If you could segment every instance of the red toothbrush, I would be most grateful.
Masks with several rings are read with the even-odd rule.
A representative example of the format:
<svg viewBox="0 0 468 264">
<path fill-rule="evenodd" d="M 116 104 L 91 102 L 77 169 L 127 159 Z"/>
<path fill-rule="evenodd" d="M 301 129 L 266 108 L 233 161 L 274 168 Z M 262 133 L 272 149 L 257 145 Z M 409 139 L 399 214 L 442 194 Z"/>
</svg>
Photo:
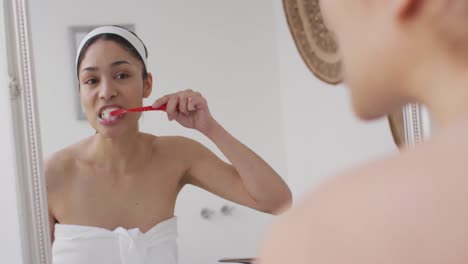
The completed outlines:
<svg viewBox="0 0 468 264">
<path fill-rule="evenodd" d="M 164 111 L 166 110 L 166 104 L 163 105 L 157 108 L 153 108 L 152 106 L 147 106 L 134 108 L 126 109 L 120 109 L 110 112 L 110 116 L 119 116 L 124 114 L 128 112 L 140 112 L 149 111 L 153 111 L 157 110 Z"/>
</svg>

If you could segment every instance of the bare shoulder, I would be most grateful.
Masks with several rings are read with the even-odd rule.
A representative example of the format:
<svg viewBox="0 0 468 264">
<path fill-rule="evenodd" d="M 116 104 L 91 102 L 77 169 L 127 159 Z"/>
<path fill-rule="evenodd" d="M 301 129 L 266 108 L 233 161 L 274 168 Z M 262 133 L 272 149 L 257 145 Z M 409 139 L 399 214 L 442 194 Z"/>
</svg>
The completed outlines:
<svg viewBox="0 0 468 264">
<path fill-rule="evenodd" d="M 166 155 L 171 154 L 180 156 L 181 154 L 185 157 L 195 155 L 201 153 L 207 149 L 202 144 L 195 140 L 186 137 L 180 136 L 152 136 L 152 139 L 151 139 L 154 150 L 159 151 L 164 151 Z"/>
<path fill-rule="evenodd" d="M 87 140 L 84 140 L 75 144 L 71 145 L 56 152 L 47 157 L 44 163 L 44 169 L 46 180 L 47 190 L 50 195 L 53 192 L 58 190 L 63 184 L 69 180 L 71 175 L 77 170 L 77 164 L 80 159 L 87 144 Z"/>
<path fill-rule="evenodd" d="M 153 144 L 157 144 L 156 146 L 166 145 L 177 146 L 190 146 L 196 144 L 200 144 L 195 140 L 182 136 L 156 136 L 150 135 L 153 141 Z"/>
<path fill-rule="evenodd" d="M 261 254 L 265 263 L 361 263 L 365 264 L 376 263 L 467 263 L 468 229 L 468 173 L 468 139 L 457 143 L 447 134 L 429 143 L 349 170 L 344 173 L 331 178 L 312 192 L 296 207 L 277 220 L 270 229 Z M 294 241 L 293 246 L 284 246 L 286 241 Z"/>
</svg>

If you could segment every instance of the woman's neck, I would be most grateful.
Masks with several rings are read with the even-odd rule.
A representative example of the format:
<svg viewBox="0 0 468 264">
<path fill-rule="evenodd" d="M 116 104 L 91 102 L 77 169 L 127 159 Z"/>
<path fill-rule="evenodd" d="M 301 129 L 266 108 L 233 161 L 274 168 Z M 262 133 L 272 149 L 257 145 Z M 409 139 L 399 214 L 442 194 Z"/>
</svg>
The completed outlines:
<svg viewBox="0 0 468 264">
<path fill-rule="evenodd" d="M 419 70 L 419 76 L 416 76 L 413 87 L 417 87 L 414 92 L 414 98 L 428 108 L 432 119 L 435 123 L 436 127 L 441 130 L 448 126 L 455 121 L 468 116 L 468 67 L 463 68 L 462 66 L 445 63 L 438 63 L 440 64 L 424 68 Z"/>
<path fill-rule="evenodd" d="M 109 138 L 97 133 L 92 140 L 91 154 L 94 162 L 103 168 L 111 169 L 118 172 L 124 172 L 136 166 L 136 164 L 143 159 L 141 158 L 146 156 L 145 151 L 149 151 L 145 147 L 144 138 L 144 134 L 137 132 L 128 133 L 117 138 Z"/>
</svg>

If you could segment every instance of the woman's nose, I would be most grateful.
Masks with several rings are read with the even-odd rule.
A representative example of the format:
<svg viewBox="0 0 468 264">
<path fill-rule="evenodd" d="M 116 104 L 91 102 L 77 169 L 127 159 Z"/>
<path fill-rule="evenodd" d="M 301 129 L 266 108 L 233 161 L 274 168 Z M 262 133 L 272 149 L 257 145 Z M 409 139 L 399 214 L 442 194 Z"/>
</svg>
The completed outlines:
<svg viewBox="0 0 468 264">
<path fill-rule="evenodd" d="M 117 95 L 117 92 L 114 86 L 108 81 L 102 81 L 100 86 L 99 95 L 100 99 L 105 100 L 103 101 L 108 101 Z"/>
</svg>

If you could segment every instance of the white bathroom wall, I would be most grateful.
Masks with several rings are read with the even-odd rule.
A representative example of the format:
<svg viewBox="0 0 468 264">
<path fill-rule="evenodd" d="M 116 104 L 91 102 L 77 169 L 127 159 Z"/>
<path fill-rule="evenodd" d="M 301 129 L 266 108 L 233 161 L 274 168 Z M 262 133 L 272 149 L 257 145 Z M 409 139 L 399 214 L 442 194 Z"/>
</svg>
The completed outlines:
<svg viewBox="0 0 468 264">
<path fill-rule="evenodd" d="M 281 94 L 285 132 L 285 139 L 288 175 L 288 181 L 293 191 L 295 198 L 300 198 L 305 193 L 314 188 L 328 176 L 335 174 L 347 167 L 378 156 L 394 151 L 396 148 L 393 141 L 387 120 L 380 120 L 368 123 L 358 120 L 353 114 L 347 87 L 343 85 L 333 86 L 322 83 L 314 76 L 303 62 L 291 36 L 283 10 L 282 1 L 275 0 L 277 16 L 276 22 Z"/>
<path fill-rule="evenodd" d="M 5 28 L 4 21 L 4 3 L 2 2 L 0 6 L 0 59 L 0 76 L 0 144 L 1 148 L 0 155 L 0 162 L 2 172 L 0 176 L 0 212 L 2 212 L 0 219 L 0 225 L 2 230 L 0 233 L 0 263 L 7 263 L 22 264 L 22 254 L 20 240 L 18 200 L 16 178 L 15 152 L 13 140 L 13 131 L 11 115 L 11 105 L 9 89 L 9 80 L 7 64 L 7 57 Z"/>
</svg>

